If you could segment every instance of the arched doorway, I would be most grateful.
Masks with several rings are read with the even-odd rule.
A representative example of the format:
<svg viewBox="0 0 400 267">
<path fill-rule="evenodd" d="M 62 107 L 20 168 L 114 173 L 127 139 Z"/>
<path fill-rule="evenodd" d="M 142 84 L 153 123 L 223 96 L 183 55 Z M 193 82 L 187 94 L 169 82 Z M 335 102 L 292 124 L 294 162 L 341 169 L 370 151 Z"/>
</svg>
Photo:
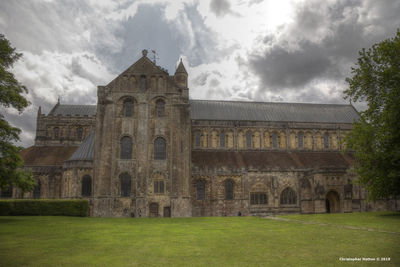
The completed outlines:
<svg viewBox="0 0 400 267">
<path fill-rule="evenodd" d="M 329 191 L 326 196 L 326 212 L 329 213 L 336 213 L 340 212 L 340 201 L 339 194 L 335 191 Z"/>
<path fill-rule="evenodd" d="M 154 202 L 149 205 L 150 215 L 149 213 L 150 217 L 158 217 L 159 213 L 158 212 L 159 207 L 158 203 L 154 203 Z"/>
</svg>

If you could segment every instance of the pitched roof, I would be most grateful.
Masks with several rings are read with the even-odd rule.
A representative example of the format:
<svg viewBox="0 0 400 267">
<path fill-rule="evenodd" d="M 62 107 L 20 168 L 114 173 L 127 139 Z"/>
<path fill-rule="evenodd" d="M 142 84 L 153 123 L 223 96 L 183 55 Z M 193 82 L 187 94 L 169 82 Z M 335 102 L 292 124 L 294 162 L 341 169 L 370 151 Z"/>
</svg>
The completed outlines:
<svg viewBox="0 0 400 267">
<path fill-rule="evenodd" d="M 351 123 L 355 120 L 359 119 L 359 115 L 352 105 L 326 104 L 287 103 L 257 102 L 229 101 L 192 100 L 190 101 L 191 117 L 192 120 L 227 120 L 250 121 L 267 121 L 290 122 L 316 122 L 339 123 Z"/>
<path fill-rule="evenodd" d="M 302 152 L 298 151 L 294 152 L 282 151 L 192 151 L 192 167 L 203 170 L 207 169 L 212 170 L 220 169 L 233 170 L 238 170 L 243 169 L 248 170 L 255 169 L 260 170 L 272 168 L 287 169 L 291 168 L 296 169 L 306 169 L 310 168 L 314 169 L 323 168 L 348 168 L 354 164 L 354 157 L 350 154 L 343 154 L 340 152 Z"/>
<path fill-rule="evenodd" d="M 50 111 L 49 115 L 57 116 L 58 115 L 67 116 L 65 115 L 76 116 L 86 116 L 84 115 L 91 116 L 95 116 L 96 114 L 96 110 L 97 106 L 95 105 L 70 105 L 58 104 Z"/>
<path fill-rule="evenodd" d="M 24 166 L 62 166 L 64 162 L 72 155 L 77 148 L 77 146 L 33 146 L 28 148 L 21 151 L 20 154 L 24 161 Z"/>
<path fill-rule="evenodd" d="M 93 160 L 94 154 L 94 130 L 91 130 L 91 131 L 88 136 L 84 139 L 79 147 L 72 155 L 68 160 L 69 161 L 89 160 Z"/>
<path fill-rule="evenodd" d="M 257 102 L 229 101 L 197 100 L 190 100 L 191 120 L 218 120 L 251 121 L 265 121 L 288 122 L 347 123 L 351 123 L 355 120 L 359 119 L 359 115 L 352 105 L 330 104 L 289 103 Z M 48 115 L 52 115 L 91 116 L 96 116 L 96 105 L 71 105 L 57 104 Z"/>
</svg>

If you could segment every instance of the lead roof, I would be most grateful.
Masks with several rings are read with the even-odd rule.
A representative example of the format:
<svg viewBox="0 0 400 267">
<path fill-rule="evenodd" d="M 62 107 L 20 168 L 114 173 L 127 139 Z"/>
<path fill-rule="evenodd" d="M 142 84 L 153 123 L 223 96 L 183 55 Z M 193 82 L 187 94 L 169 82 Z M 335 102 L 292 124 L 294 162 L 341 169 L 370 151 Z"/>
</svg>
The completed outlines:
<svg viewBox="0 0 400 267">
<path fill-rule="evenodd" d="M 94 130 L 91 130 L 88 136 L 83 140 L 81 144 L 68 160 L 69 161 L 91 160 L 93 160 L 94 154 Z"/>
<path fill-rule="evenodd" d="M 308 122 L 331 123 L 351 123 L 359 118 L 359 114 L 352 105 L 334 104 L 317 104 L 301 103 L 257 102 L 231 101 L 197 100 L 190 100 L 190 115 L 192 120 L 212 120 L 235 121 L 264 121 L 287 122 Z M 96 116 L 96 105 L 69 105 L 57 104 L 48 115 L 92 116 Z"/>
</svg>

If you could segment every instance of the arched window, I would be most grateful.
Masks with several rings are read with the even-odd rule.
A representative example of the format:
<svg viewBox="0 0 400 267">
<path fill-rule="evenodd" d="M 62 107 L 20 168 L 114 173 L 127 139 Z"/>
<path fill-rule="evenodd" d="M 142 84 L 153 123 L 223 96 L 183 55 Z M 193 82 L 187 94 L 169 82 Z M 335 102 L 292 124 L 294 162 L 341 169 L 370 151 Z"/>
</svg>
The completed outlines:
<svg viewBox="0 0 400 267">
<path fill-rule="evenodd" d="M 250 195 L 250 204 L 253 205 L 259 205 L 268 204 L 268 200 L 267 195 L 265 192 L 251 192 Z"/>
<path fill-rule="evenodd" d="M 223 132 L 221 132 L 219 138 L 220 136 L 220 147 L 223 147 L 221 148 L 225 147 L 225 133 Z"/>
<path fill-rule="evenodd" d="M 55 127 L 54 130 L 54 138 L 57 139 L 59 138 L 59 132 L 60 132 L 58 127 Z"/>
<path fill-rule="evenodd" d="M 121 138 L 121 159 L 132 159 L 132 141 L 131 137 L 127 136 L 125 136 Z"/>
<path fill-rule="evenodd" d="M 201 135 L 200 131 L 196 131 L 195 134 L 195 145 L 196 147 L 200 147 L 200 143 Z"/>
<path fill-rule="evenodd" d="M 158 99 L 156 102 L 157 116 L 159 117 L 163 117 L 165 114 L 165 103 L 162 99 Z"/>
<path fill-rule="evenodd" d="M 274 132 L 272 134 L 272 146 L 273 148 L 277 148 L 278 147 L 277 134 L 278 133 Z"/>
<path fill-rule="evenodd" d="M 246 146 L 247 148 L 251 148 L 252 146 L 251 142 L 252 136 L 252 135 L 251 131 L 247 131 L 246 134 Z"/>
<path fill-rule="evenodd" d="M 196 199 L 199 200 L 205 200 L 205 182 L 200 180 L 196 182 Z"/>
<path fill-rule="evenodd" d="M 141 91 L 146 91 L 146 76 L 144 75 L 143 74 L 140 78 L 140 87 Z"/>
<path fill-rule="evenodd" d="M 82 140 L 83 135 L 83 131 L 82 127 L 78 127 L 76 131 L 77 133 L 77 138 L 78 140 Z"/>
<path fill-rule="evenodd" d="M 164 192 L 164 181 L 162 180 L 157 180 L 159 181 L 154 181 L 154 193 L 161 194 L 165 193 Z"/>
<path fill-rule="evenodd" d="M 0 197 L 3 198 L 12 198 L 13 192 L 13 186 L 11 182 L 8 183 L 8 188 L 6 189 L 1 189 L 0 192 Z"/>
<path fill-rule="evenodd" d="M 123 116 L 126 117 L 131 117 L 132 115 L 133 104 L 132 100 L 128 99 L 126 99 L 125 101 L 124 99 L 123 106 Z"/>
<path fill-rule="evenodd" d="M 131 188 L 131 177 L 128 173 L 124 173 L 119 176 L 120 178 L 120 188 L 121 196 L 126 197 L 130 196 Z"/>
<path fill-rule="evenodd" d="M 157 137 L 154 142 L 154 159 L 157 160 L 165 160 L 166 158 L 166 143 L 165 139 L 161 137 Z"/>
<path fill-rule="evenodd" d="M 299 148 L 303 148 L 303 132 L 299 132 L 298 135 L 298 146 Z"/>
<path fill-rule="evenodd" d="M 330 134 L 326 133 L 324 135 L 324 148 L 327 149 L 329 148 L 329 135 Z"/>
<path fill-rule="evenodd" d="M 297 199 L 295 191 L 291 188 L 289 187 L 285 189 L 284 189 L 281 194 L 280 199 L 280 204 L 296 204 L 296 199 Z"/>
<path fill-rule="evenodd" d="M 234 198 L 233 193 L 234 185 L 233 181 L 229 180 L 225 181 L 225 199 L 228 200 L 232 200 Z"/>
<path fill-rule="evenodd" d="M 83 196 L 87 197 L 92 195 L 92 180 L 90 176 L 88 175 L 84 175 L 82 179 L 82 196 Z"/>
<path fill-rule="evenodd" d="M 37 182 L 37 184 L 34 188 L 33 193 L 33 198 L 38 199 L 36 198 L 40 198 L 41 188 L 41 183 L 39 179 Z"/>
</svg>

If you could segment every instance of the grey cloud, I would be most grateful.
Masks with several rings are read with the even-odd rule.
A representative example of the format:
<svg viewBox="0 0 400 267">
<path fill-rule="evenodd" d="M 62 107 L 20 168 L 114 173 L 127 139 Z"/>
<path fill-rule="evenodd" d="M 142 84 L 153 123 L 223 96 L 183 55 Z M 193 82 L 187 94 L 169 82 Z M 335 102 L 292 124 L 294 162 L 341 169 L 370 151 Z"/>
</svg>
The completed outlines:
<svg viewBox="0 0 400 267">
<path fill-rule="evenodd" d="M 217 79 L 213 78 L 215 79 L 210 80 L 209 85 L 211 87 L 216 87 L 220 85 L 220 83 Z"/>
<path fill-rule="evenodd" d="M 265 0 L 250 0 L 248 3 L 249 6 L 256 4 L 258 4 L 264 1 Z"/>
<path fill-rule="evenodd" d="M 217 48 L 217 41 L 218 37 L 216 33 L 211 29 L 205 25 L 204 19 L 198 11 L 197 5 L 190 5 L 186 4 L 185 7 L 184 12 L 190 22 L 192 28 L 194 41 L 194 47 L 181 45 L 182 49 L 182 53 L 186 55 L 191 65 L 192 66 L 196 66 L 201 64 L 213 62 L 226 55 L 222 52 L 226 50 L 226 48 L 222 51 Z M 187 39 L 187 32 L 181 30 L 181 37 L 183 40 Z M 185 14 L 180 14 L 181 18 Z"/>
<path fill-rule="evenodd" d="M 195 66 L 209 61 L 213 59 L 218 55 L 218 51 L 215 49 L 216 43 L 213 38 L 215 34 L 210 29 L 205 26 L 203 19 L 197 10 L 196 5 L 185 5 L 184 9 L 184 13 L 179 14 L 176 21 L 168 21 L 165 17 L 165 5 L 159 4 L 149 5 L 145 4 L 141 4 L 138 8 L 136 15 L 129 18 L 121 24 L 114 34 L 116 39 L 121 40 L 121 49 L 117 51 L 107 51 L 107 48 L 102 45 L 96 46 L 96 54 L 109 64 L 114 72 L 119 73 L 131 65 L 137 58 L 141 56 L 141 49 L 147 49 L 156 50 L 159 58 L 157 64 L 168 69 L 171 74 L 175 71 L 175 63 L 181 54 L 185 55 L 192 66 Z M 190 34 L 181 26 L 185 24 L 185 16 L 189 20 L 194 40 L 189 39 Z"/>
<path fill-rule="evenodd" d="M 224 16 L 229 13 L 231 12 L 230 7 L 231 7 L 229 2 L 226 0 L 211 0 L 210 5 L 210 11 L 214 13 L 217 17 Z"/>
<path fill-rule="evenodd" d="M 80 104 L 96 104 L 96 85 L 107 83 L 94 70 L 86 69 L 82 58 L 76 57 L 71 60 L 67 55 L 72 53 L 77 54 L 84 52 L 89 54 L 82 56 L 92 61 L 99 58 L 101 64 L 113 73 L 119 73 L 132 64 L 141 56 L 140 51 L 145 48 L 157 50 L 159 58 L 157 64 L 167 68 L 172 74 L 175 70 L 175 63 L 180 55 L 186 56 L 192 67 L 213 61 L 221 57 L 221 53 L 216 48 L 216 34 L 205 25 L 203 17 L 198 13 L 197 4 L 185 4 L 183 9 L 174 20 L 167 20 L 165 16 L 165 5 L 159 4 L 140 4 L 137 13 L 125 20 L 106 19 L 107 11 L 96 5 L 92 6 L 89 2 L 60 0 L 51 2 L 39 1 L 0 1 L 0 29 L 19 51 L 26 51 L 31 54 L 31 61 L 25 63 L 25 67 L 31 75 L 22 75 L 21 82 L 30 89 L 29 97 L 32 103 L 32 107 L 20 116 L 13 115 L 12 112 L 4 111 L 12 124 L 18 126 L 26 133 L 24 136 L 34 135 L 35 119 L 37 107 L 41 104 L 43 112 L 48 112 L 55 103 L 55 97 L 58 93 L 63 103 Z M 59 53 L 64 55 L 67 62 L 54 60 L 62 70 L 49 67 L 50 62 L 44 62 L 47 68 L 35 61 L 44 59 L 44 53 L 51 51 L 55 54 Z M 120 10 L 126 9 L 131 3 L 127 3 L 115 7 Z M 79 78 L 83 80 L 85 88 L 80 92 Z M 23 144 L 33 143 L 32 138 L 22 140 Z M 43 93 L 47 89 L 48 93 L 43 100 Z"/>
<path fill-rule="evenodd" d="M 196 86 L 203 86 L 205 85 L 210 74 L 209 72 L 204 72 L 200 74 L 193 79 L 193 85 Z"/>
<path fill-rule="evenodd" d="M 290 88 L 303 86 L 315 77 L 326 74 L 330 67 L 331 63 L 329 59 L 324 55 L 324 51 L 319 46 L 311 44 L 307 42 L 303 42 L 302 44 L 303 49 L 299 51 L 288 51 L 280 46 L 276 46 L 271 49 L 268 54 L 261 56 L 257 56 L 255 55 L 250 57 L 251 67 L 256 74 L 260 77 L 263 84 L 267 85 L 271 91 L 280 91 L 284 88 Z"/>
<path fill-rule="evenodd" d="M 72 51 L 87 42 L 70 37 L 78 37 L 84 24 L 75 18 L 84 17 L 90 10 L 88 6 L 82 1 L 57 1 L 53 2 L 31 1 L 0 1 L 0 16 L 3 20 L 4 24 L 0 24 L 0 28 L 5 34 L 19 50 L 27 50 L 36 53 L 40 53 L 45 48 L 51 51 Z"/>
<path fill-rule="evenodd" d="M 372 44 L 393 36 L 400 22 L 400 17 L 395 15 L 400 13 L 399 1 L 340 1 L 327 3 L 319 1 L 308 1 L 300 4 L 297 8 L 293 23 L 282 28 L 282 32 L 280 36 L 267 35 L 260 38 L 266 46 L 265 52 L 255 51 L 250 54 L 248 60 L 250 70 L 260 78 L 259 93 L 266 91 L 275 92 L 288 90 L 295 92 L 304 88 L 309 88 L 301 97 L 300 101 L 335 102 L 335 99 L 311 99 L 306 97 L 314 92 L 310 84 L 316 80 L 342 83 L 345 77 L 350 75 L 350 68 L 356 61 L 360 49 L 364 47 L 369 48 Z"/>
</svg>

